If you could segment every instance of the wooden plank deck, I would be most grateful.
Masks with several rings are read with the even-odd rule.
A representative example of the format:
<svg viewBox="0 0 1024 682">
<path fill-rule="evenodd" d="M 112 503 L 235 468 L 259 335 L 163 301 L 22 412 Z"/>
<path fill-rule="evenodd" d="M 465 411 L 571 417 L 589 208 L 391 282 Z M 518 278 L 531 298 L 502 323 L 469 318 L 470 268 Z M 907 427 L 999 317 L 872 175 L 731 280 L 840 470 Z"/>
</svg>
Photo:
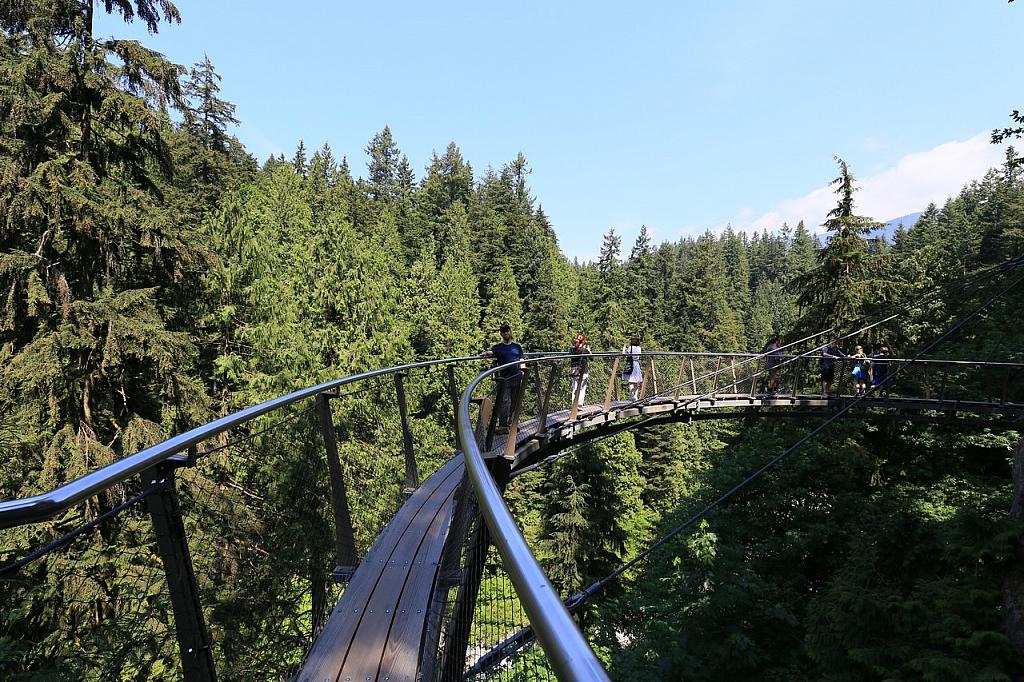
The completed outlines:
<svg viewBox="0 0 1024 682">
<path fill-rule="evenodd" d="M 453 514 L 453 497 L 465 471 L 462 457 L 459 453 L 427 480 L 399 510 L 360 565 L 327 622 L 296 679 L 305 682 L 358 682 L 380 680 L 411 682 L 418 680 L 422 645 L 438 575 L 439 565 Z M 529 462 L 531 456 L 558 441 L 570 440 L 582 431 L 630 417 L 717 408 L 824 407 L 838 408 L 853 398 L 849 396 L 718 394 L 714 396 L 681 396 L 677 399 L 659 398 L 639 406 L 626 401 L 614 401 L 606 414 L 602 405 L 581 405 L 577 420 L 568 421 L 568 410 L 556 410 L 546 417 L 545 433 L 537 433 L 537 419 L 523 420 L 517 428 L 513 470 Z M 915 410 L 995 412 L 1020 416 L 1024 405 L 871 397 L 860 402 L 859 407 L 879 407 Z M 507 436 L 498 434 L 484 456 L 489 458 L 505 456 Z"/>
<path fill-rule="evenodd" d="M 382 679 L 413 682 L 416 678 L 421 644 L 430 600 L 452 512 L 452 497 L 463 476 L 464 467 L 461 455 L 456 455 L 420 487 L 402 507 L 360 564 L 314 645 L 297 679 L 306 682 L 351 682 Z"/>
</svg>

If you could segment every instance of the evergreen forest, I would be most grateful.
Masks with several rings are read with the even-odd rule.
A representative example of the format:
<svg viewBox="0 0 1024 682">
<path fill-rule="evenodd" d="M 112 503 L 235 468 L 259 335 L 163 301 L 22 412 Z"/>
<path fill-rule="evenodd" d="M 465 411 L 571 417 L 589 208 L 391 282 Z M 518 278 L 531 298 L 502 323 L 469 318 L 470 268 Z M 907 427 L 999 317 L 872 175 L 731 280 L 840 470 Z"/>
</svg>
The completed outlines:
<svg viewBox="0 0 1024 682">
<path fill-rule="evenodd" d="M 385 122 L 358 159 L 338 158 L 326 142 L 257 161 L 232 134 L 236 108 L 220 96 L 220 77 L 209 58 L 186 68 L 139 43 L 95 37 L 92 13 L 104 11 L 160 32 L 183 20 L 170 0 L 4 2 L 0 15 L 0 500 L 44 492 L 197 425 L 287 392 L 334 378 L 423 359 L 476 355 L 498 341 L 497 327 L 507 322 L 526 351 L 565 351 L 581 331 L 596 351 L 617 351 L 635 333 L 646 351 L 761 351 L 775 333 L 787 342 L 828 327 L 848 331 L 889 309 L 1020 254 L 1024 245 L 1024 170 L 1011 147 L 1004 162 L 887 239 L 876 217 L 858 215 L 855 171 L 836 158 L 835 206 L 824 225 L 767 225 L 753 233 L 728 229 L 657 244 L 643 226 L 632 245 L 608 229 L 596 263 L 567 260 L 540 198 L 531 193 L 527 158 L 471 161 L 444 139 L 424 168 L 413 167 Z M 1024 625 L 1010 621 L 1024 612 L 1024 548 L 1011 471 L 1020 433 L 981 426 L 848 420 L 837 424 L 585 606 L 579 620 L 615 680 L 1024 680 Z M 540 562 L 563 595 L 576 594 L 638 553 L 818 424 L 751 419 L 663 425 L 599 440 L 511 482 L 507 498 Z M 147 642 L 148 655 L 125 659 L 114 679 L 174 679 L 174 640 L 152 622 L 143 628 L 115 616 L 119 599 L 96 574 L 82 580 L 68 567 L 30 570 L 29 601 L 0 612 L 0 676 L 7 680 L 89 678 L 81 642 Z M 244 457 L 218 471 L 235 483 L 222 500 L 249 499 L 286 513 L 309 478 L 303 447 L 282 448 L 311 427 L 298 420 L 289 434 L 252 440 Z M 387 398 L 371 391 L 338 400 L 341 455 L 371 490 L 382 458 L 402 451 L 394 416 L 378 417 Z M 1024 362 L 1024 288 L 1017 287 L 930 355 L 939 358 Z M 871 350 L 888 343 L 897 357 L 909 357 L 993 292 L 955 288 L 900 319 L 856 339 Z M 244 587 L 274 596 L 251 604 L 224 586 L 208 585 L 219 606 L 207 617 L 226 652 L 259 648 L 262 641 L 238 623 L 240 609 L 265 610 L 258 618 L 287 621 L 288 583 L 255 580 Z M 227 503 L 187 521 L 211 549 L 195 561 L 217 562 L 222 538 L 271 550 L 298 542 L 293 533 Z M 446 394 L 412 388 L 417 447 L 439 463 L 452 455 L 452 405 Z M 140 521 L 129 515 L 84 541 L 113 572 L 151 551 Z M 267 645 L 243 655 L 223 679 L 284 679 L 289 662 Z M 0 565 L 61 534 L 57 518 L 49 525 L 3 531 Z M 357 518 L 357 540 L 364 549 L 386 520 L 389 501 Z M 85 513 L 94 517 L 128 498 L 96 497 Z M 139 553 L 103 554 L 112 535 Z M 321 584 L 308 599 L 329 602 L 330 590 Z M 325 533 L 312 525 L 300 530 L 306 539 Z M 25 642 L 46 640 L 45 656 Z M 460 367 L 460 387 L 476 374 Z"/>
</svg>

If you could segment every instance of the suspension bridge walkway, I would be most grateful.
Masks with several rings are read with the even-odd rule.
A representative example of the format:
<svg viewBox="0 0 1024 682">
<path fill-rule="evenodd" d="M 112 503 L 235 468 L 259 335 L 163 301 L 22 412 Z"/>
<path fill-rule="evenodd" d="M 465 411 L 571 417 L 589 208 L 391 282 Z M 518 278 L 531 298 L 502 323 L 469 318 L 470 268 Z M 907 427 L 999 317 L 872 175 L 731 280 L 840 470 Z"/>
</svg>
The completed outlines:
<svg viewBox="0 0 1024 682">
<path fill-rule="evenodd" d="M 1024 431 L 1024 363 L 887 358 L 885 383 L 866 395 L 856 395 L 847 358 L 840 361 L 835 395 L 821 395 L 817 367 L 821 354 L 810 352 L 767 359 L 765 355 L 721 353 L 647 353 L 642 356 L 643 382 L 635 399 L 625 395 L 618 352 L 589 356 L 589 395 L 569 394 L 569 356 L 556 354 L 529 357 L 518 391 L 501 381 L 476 357 L 435 360 L 370 372 L 303 389 L 198 427 L 47 492 L 0 503 L 0 595 L 5 613 L 37 614 L 40 627 L 18 626 L 0 672 L 41 670 L 58 646 L 52 627 L 76 640 L 81 661 L 60 670 L 86 670 L 85 678 L 106 679 L 164 674 L 170 679 L 292 679 L 314 681 L 483 679 L 524 665 L 564 679 L 606 679 L 558 591 L 546 579 L 501 496 L 507 482 L 593 439 L 657 424 L 712 419 L 846 419 L 924 421 Z M 366 429 L 389 435 L 399 449 L 383 453 L 357 436 Z M 447 445 L 420 446 L 417 436 L 442 430 L 457 434 Z M 47 616 L 46 600 L 64 600 L 75 617 Z M 252 456 L 253 445 L 282 451 L 280 461 L 262 461 Z M 380 409 L 370 416 L 353 405 L 368 394 Z M 512 415 L 507 433 L 497 427 L 502 407 Z M 57 591 L 46 589 L 62 570 L 68 577 Z M 108 559 L 115 554 L 132 558 L 119 564 Z M 211 527 L 230 529 L 211 537 Z"/>
</svg>

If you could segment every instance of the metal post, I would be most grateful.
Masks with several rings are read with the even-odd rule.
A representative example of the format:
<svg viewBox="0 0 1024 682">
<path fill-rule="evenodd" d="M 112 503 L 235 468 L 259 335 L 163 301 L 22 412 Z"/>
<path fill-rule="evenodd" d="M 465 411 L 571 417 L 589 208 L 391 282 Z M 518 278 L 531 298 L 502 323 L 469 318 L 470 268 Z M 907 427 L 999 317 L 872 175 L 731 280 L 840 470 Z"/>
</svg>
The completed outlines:
<svg viewBox="0 0 1024 682">
<path fill-rule="evenodd" d="M 643 372 L 642 360 L 638 359 L 637 364 L 640 364 L 641 370 L 642 379 L 640 388 L 638 392 L 638 399 L 642 401 L 645 398 L 647 381 L 648 380 L 649 372 Z"/>
<path fill-rule="evenodd" d="M 463 574 L 460 567 L 461 551 L 464 545 L 474 517 L 479 515 L 468 474 L 464 473 L 462 479 L 455 493 L 453 514 L 445 541 L 438 569 L 437 581 L 430 604 L 422 646 L 421 671 L 424 680 L 435 680 L 437 668 L 442 661 L 439 649 L 442 620 L 451 587 L 462 584 Z"/>
<path fill-rule="evenodd" d="M 211 649 L 211 640 L 204 618 L 175 486 L 174 469 L 166 465 L 143 472 L 143 485 L 166 479 L 163 490 L 146 497 L 146 506 L 151 518 L 158 549 L 166 576 L 172 607 L 184 678 L 188 682 L 213 682 L 217 677 Z"/>
<path fill-rule="evenodd" d="M 490 532 L 482 516 L 477 515 L 476 527 L 470 540 L 464 569 L 455 604 L 450 619 L 444 650 L 441 655 L 441 663 L 438 679 L 447 682 L 461 682 L 465 671 L 466 653 L 469 643 L 471 625 L 488 552 L 491 542 Z M 509 480 L 510 462 L 501 458 L 488 460 L 488 467 L 499 490 L 503 492 Z"/>
<path fill-rule="evenodd" d="M 402 430 L 406 477 L 403 492 L 407 496 L 412 494 L 419 485 L 419 480 L 413 441 L 413 437 L 408 417 L 408 410 L 404 385 L 405 372 L 395 372 L 394 380 Z"/>
<path fill-rule="evenodd" d="M 458 437 L 457 432 L 458 414 L 459 392 L 457 386 L 455 374 L 455 368 L 453 364 L 447 364 L 446 369 L 449 396 L 452 402 L 453 412 L 453 436 L 455 449 L 458 449 Z"/>
<path fill-rule="evenodd" d="M 606 414 L 610 408 L 613 389 L 615 388 L 617 371 L 619 362 L 619 357 L 615 357 L 613 362 L 605 399 L 603 409 Z"/>
<path fill-rule="evenodd" d="M 330 481 L 332 505 L 334 513 L 336 562 L 335 577 L 340 579 L 350 577 L 358 562 L 350 513 L 343 471 L 338 454 L 336 434 L 332 414 L 327 396 L 322 393 L 316 396 L 315 405 L 324 441 Z"/>
</svg>

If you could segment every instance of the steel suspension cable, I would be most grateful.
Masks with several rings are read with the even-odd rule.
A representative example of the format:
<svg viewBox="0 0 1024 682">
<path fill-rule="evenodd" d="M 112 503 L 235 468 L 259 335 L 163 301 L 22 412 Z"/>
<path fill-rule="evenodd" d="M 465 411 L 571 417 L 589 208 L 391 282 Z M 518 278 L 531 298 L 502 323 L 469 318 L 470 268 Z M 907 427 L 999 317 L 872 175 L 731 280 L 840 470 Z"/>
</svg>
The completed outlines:
<svg viewBox="0 0 1024 682">
<path fill-rule="evenodd" d="M 852 324 L 864 326 L 836 337 L 840 340 L 848 339 L 899 317 L 930 302 L 953 286 L 963 289 L 971 285 L 983 283 L 1006 271 L 1011 271 L 1024 265 L 1024 252 L 1012 258 L 974 273 L 967 277 L 957 279 L 934 288 L 922 298 L 918 298 L 912 303 L 903 306 L 879 320 L 865 324 L 866 316 L 860 318 Z M 767 357 L 769 353 L 764 352 L 755 354 L 730 368 L 724 368 L 693 378 L 694 382 L 712 378 L 736 367 L 756 362 Z M 797 346 L 819 337 L 836 332 L 836 326 L 809 335 L 780 347 L 775 353 Z M 628 403 L 621 408 L 626 409 L 647 402 L 653 398 L 664 397 L 672 393 L 683 383 Z M 815 347 L 798 355 L 790 357 L 776 365 L 775 370 L 816 354 L 820 350 Z M 688 398 L 682 405 L 683 407 L 715 395 L 719 391 L 713 391 Z M 752 379 L 764 374 L 766 370 L 758 370 L 736 381 L 736 383 Z M 894 305 L 880 312 L 885 315 L 886 310 L 894 310 Z"/>
<path fill-rule="evenodd" d="M 705 517 L 712 511 L 756 480 L 834 422 L 846 414 L 867 396 L 859 396 L 834 414 L 819 426 L 813 429 L 757 470 L 664 536 L 639 555 L 581 592 L 568 600 L 567 607 L 572 611 L 576 610 L 588 599 L 626 571 L 643 561 L 664 544 Z M 1024 277 L 1020 277 L 959 320 L 949 329 L 931 342 L 906 363 L 902 364 L 889 374 L 879 386 L 889 383 L 904 369 L 920 359 L 925 354 L 944 341 L 1002 297 L 1024 281 Z"/>
</svg>

